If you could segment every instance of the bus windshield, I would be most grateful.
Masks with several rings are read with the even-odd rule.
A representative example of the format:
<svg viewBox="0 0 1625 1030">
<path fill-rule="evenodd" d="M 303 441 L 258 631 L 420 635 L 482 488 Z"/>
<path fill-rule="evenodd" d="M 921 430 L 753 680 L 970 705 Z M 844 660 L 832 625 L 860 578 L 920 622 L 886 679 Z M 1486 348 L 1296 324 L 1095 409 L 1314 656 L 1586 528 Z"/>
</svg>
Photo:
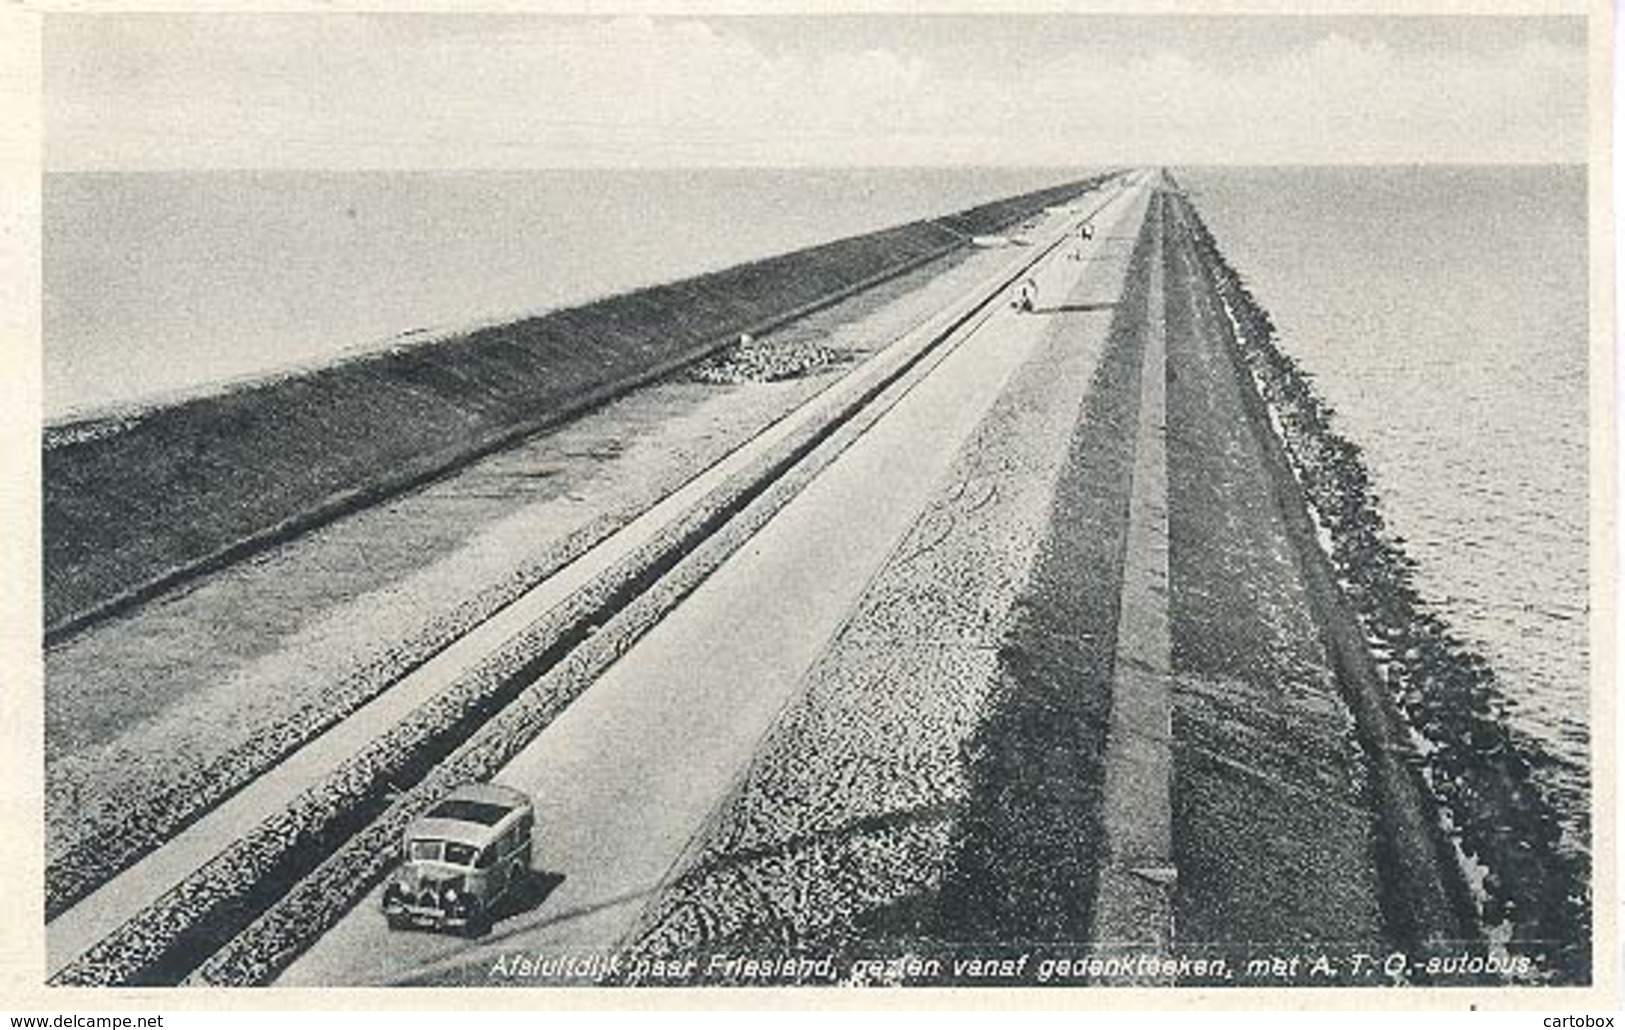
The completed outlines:
<svg viewBox="0 0 1625 1030">
<path fill-rule="evenodd" d="M 476 849 L 468 844 L 430 839 L 413 839 L 408 844 L 408 859 L 414 861 L 432 861 L 461 866 L 471 866 L 476 854 Z"/>
</svg>

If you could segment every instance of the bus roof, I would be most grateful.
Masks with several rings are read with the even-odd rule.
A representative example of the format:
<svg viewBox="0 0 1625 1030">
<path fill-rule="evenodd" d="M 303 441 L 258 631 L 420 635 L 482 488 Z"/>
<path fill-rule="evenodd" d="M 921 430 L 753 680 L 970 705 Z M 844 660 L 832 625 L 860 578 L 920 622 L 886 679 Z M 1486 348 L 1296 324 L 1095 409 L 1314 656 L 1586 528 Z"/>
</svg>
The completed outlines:
<svg viewBox="0 0 1625 1030">
<path fill-rule="evenodd" d="M 494 829 L 513 812 L 531 808 L 530 798 L 521 792 L 496 784 L 470 784 L 455 789 L 416 820 L 406 832 L 410 839 L 441 839 L 482 846 L 496 836 Z"/>
</svg>

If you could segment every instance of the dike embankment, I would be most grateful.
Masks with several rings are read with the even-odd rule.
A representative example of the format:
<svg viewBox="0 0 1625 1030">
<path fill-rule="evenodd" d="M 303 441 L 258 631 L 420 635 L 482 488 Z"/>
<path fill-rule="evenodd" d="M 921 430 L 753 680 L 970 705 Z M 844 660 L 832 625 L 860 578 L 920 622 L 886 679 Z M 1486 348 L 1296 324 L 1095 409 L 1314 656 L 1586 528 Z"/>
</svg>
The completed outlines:
<svg viewBox="0 0 1625 1030">
<path fill-rule="evenodd" d="M 1256 943 L 1318 939 L 1377 954 L 1460 936 L 1438 868 L 1423 802 L 1392 751 L 1390 724 L 1379 715 L 1359 633 L 1326 573 L 1305 505 L 1250 381 L 1233 353 L 1229 323 L 1195 249 L 1188 204 L 1172 192 L 1168 203 L 1171 558 L 1174 653 L 1175 831 L 1180 881 L 1174 921 L 1182 940 L 1223 940 L 1235 960 L 1257 958 Z"/>
<path fill-rule="evenodd" d="M 1299 945 L 1340 954 L 1339 986 L 1587 983 L 1589 931 L 1584 871 L 1558 851 L 1555 819 L 1494 702 L 1489 672 L 1414 595 L 1405 558 L 1385 532 L 1357 448 L 1334 432 L 1329 415 L 1187 199 L 1171 189 L 1153 203 L 1086 394 L 1069 334 L 1053 337 L 967 448 L 945 493 L 903 544 L 660 893 L 625 946 L 632 962 L 727 952 L 833 960 L 844 971 L 862 957 L 1053 956 L 1132 952 L 1222 962 L 1158 981 L 1189 986 L 1326 984 L 1303 969 L 1244 980 L 1251 963 Z M 1151 320 L 1165 320 L 1170 574 L 1173 903 L 1171 942 L 1093 941 L 1103 854 L 1103 798 L 1142 357 Z M 878 983 L 959 984 L 948 963 L 877 963 Z M 1348 954 L 1405 955 L 1408 968 L 1370 978 L 1350 972 Z M 1165 262 L 1166 299 L 1152 306 L 1146 285 L 1153 260 Z M 1123 983 L 1082 972 L 1054 983 Z M 979 982 L 1032 983 L 1020 975 Z"/>
<path fill-rule="evenodd" d="M 1194 207 L 1180 205 L 1207 283 L 1226 313 L 1227 340 L 1259 438 L 1267 443 L 1281 496 L 1313 580 L 1317 604 L 1372 770 L 1372 794 L 1384 829 L 1381 854 L 1388 921 L 1401 940 L 1437 950 L 1452 921 L 1462 936 L 1481 937 L 1486 947 L 1532 960 L 1533 980 L 1577 985 L 1591 982 L 1590 873 L 1585 855 L 1564 849 L 1558 813 L 1542 795 L 1533 774 L 1544 757 L 1511 731 L 1492 670 L 1422 599 L 1413 582 L 1414 561 L 1384 523 L 1372 477 L 1358 446 L 1336 431 L 1332 410 L 1317 394 L 1307 373 L 1287 354 L 1268 313 L 1227 261 Z"/>
<path fill-rule="evenodd" d="M 1374 864 L 1383 794 L 1371 790 L 1305 575 L 1275 477 L 1291 473 L 1269 465 L 1224 342 L 1173 191 L 1158 191 L 1105 306 L 1098 287 L 1058 305 L 1046 341 L 963 451 L 941 497 L 916 525 L 760 747 L 744 777 L 645 913 L 627 948 L 631 963 L 721 953 L 833 959 L 843 979 L 900 985 L 1139 983 L 1092 967 L 1035 981 L 1037 968 L 1078 958 L 1194 960 L 1196 972 L 1157 976 L 1158 984 L 1233 985 L 1257 952 L 1318 940 L 1385 954 L 1414 936 L 1385 918 L 1383 871 Z M 1158 494 L 1145 478 L 1166 478 L 1166 498 L 1169 580 L 1142 600 L 1166 606 L 1173 668 L 1156 670 L 1171 709 L 1161 743 L 1172 811 L 1159 811 L 1146 779 L 1112 782 L 1117 707 L 1131 703 L 1123 642 L 1144 628 L 1124 620 L 1137 549 L 1159 543 L 1134 536 L 1133 498 Z M 1177 873 L 1167 883 L 1171 927 L 1102 918 L 1105 876 L 1115 861 L 1112 814 L 1129 810 L 1134 832 L 1171 838 Z M 1143 417 L 1149 376 L 1165 379 L 1167 415 Z M 965 958 L 1007 960 L 973 981 L 954 971 Z M 1145 455 L 1166 448 L 1166 472 Z M 1084 320 L 1107 307 L 1111 324 Z M 883 960 L 915 955 L 915 967 Z"/>
<path fill-rule="evenodd" d="M 1131 238 L 1114 239 L 1076 291 L 1032 315 L 1043 336 L 959 453 L 942 486 L 866 589 L 851 616 L 761 742 L 747 769 L 644 912 L 626 945 L 630 969 L 642 961 L 722 952 L 780 957 L 834 955 L 844 977 L 858 959 L 942 955 L 960 945 L 985 958 L 989 942 L 1021 942 L 1015 950 L 1079 938 L 1087 926 L 1096 862 L 1097 798 L 1134 424 L 1152 223 L 1135 215 L 1121 223 Z M 860 982 L 906 983 L 881 972 Z M 695 982 L 718 983 L 700 962 Z"/>
<path fill-rule="evenodd" d="M 954 253 L 714 358 L 395 500 L 311 532 L 257 561 L 241 563 L 198 585 L 75 636 L 48 652 L 47 861 L 47 915 L 52 919 L 74 901 L 318 739 L 333 754 L 338 740 L 360 736 L 345 721 L 401 680 L 742 445 L 763 428 L 883 355 L 906 329 L 939 312 L 1030 248 Z M 838 360 L 794 383 L 715 387 L 698 382 L 701 371 L 738 366 L 745 351 L 752 366 L 778 372 L 829 343 Z M 500 546 L 480 545 L 432 576 L 421 571 L 449 541 L 480 540 L 493 522 L 502 526 Z M 124 725 L 105 746 L 74 746 L 97 719 Z M 281 618 L 315 618 L 324 632 L 286 637 Z M 162 699 L 156 714 L 128 706 L 143 695 Z M 397 582 L 404 568 L 406 588 L 379 596 L 376 585 Z M 626 449 L 619 434 L 634 426 L 640 442 Z M 74 940 L 75 920 L 54 931 Z"/>
<path fill-rule="evenodd" d="M 972 235 L 999 232 L 1105 181 L 1095 177 L 618 296 L 424 345 L 391 349 L 321 369 L 106 421 L 64 427 L 50 434 L 43 458 L 45 624 L 48 643 L 214 568 L 221 567 L 316 526 L 425 482 L 712 354 L 746 333 L 759 334 L 968 245 Z"/>
<path fill-rule="evenodd" d="M 715 568 L 928 370 L 943 341 L 998 298 L 1011 279 L 993 293 L 905 350 L 887 353 L 827 411 L 805 421 L 559 607 L 545 614 L 286 808 L 274 814 L 51 977 L 53 983 L 79 985 L 170 984 L 192 973 L 197 982 L 238 985 L 264 982 L 347 911 L 393 861 L 400 830 L 457 783 L 487 778 L 538 735 L 595 677 Z M 1058 241 L 1013 264 L 1009 276 L 1053 250 Z"/>
</svg>

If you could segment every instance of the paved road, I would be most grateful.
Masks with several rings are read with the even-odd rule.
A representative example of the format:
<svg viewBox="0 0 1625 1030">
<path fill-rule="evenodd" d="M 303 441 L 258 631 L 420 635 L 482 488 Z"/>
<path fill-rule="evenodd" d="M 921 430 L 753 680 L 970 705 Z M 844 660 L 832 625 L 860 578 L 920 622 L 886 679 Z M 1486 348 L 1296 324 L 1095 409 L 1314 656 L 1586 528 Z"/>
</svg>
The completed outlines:
<svg viewBox="0 0 1625 1030">
<path fill-rule="evenodd" d="M 434 934 L 389 932 L 378 912 L 376 891 L 284 973 L 281 985 L 340 985 L 408 982 L 428 977 L 486 982 L 486 971 L 505 954 L 575 954 L 616 945 L 750 757 L 756 744 L 937 486 L 961 445 L 1039 340 L 1043 322 L 1001 307 L 688 600 L 651 632 L 496 778 L 537 798 L 539 831 L 535 868 L 553 887 L 536 905 L 499 923 L 490 937 L 477 943 Z M 1125 190 L 1096 220 L 1096 249 L 1110 236 L 1134 233 L 1144 212 L 1144 189 Z M 1066 261 L 1064 247 L 1039 270 L 1040 298 L 1066 295 L 1088 264 Z M 1077 216 L 1059 211 L 1050 216 L 1054 226 Z"/>
<path fill-rule="evenodd" d="M 186 828 L 167 843 L 116 876 L 46 926 L 49 971 L 53 973 L 137 914 L 140 910 L 265 819 L 293 802 L 302 792 L 323 781 L 375 738 L 458 680 L 485 657 L 606 570 L 654 538 L 665 525 L 680 518 L 710 490 L 749 465 L 805 423 L 817 422 L 885 374 L 902 355 L 886 353 L 811 399 L 708 468 L 410 673 L 342 722 L 310 742 Z M 939 319 L 933 316 L 902 341 L 904 350 L 915 335 L 925 338 L 935 331 Z"/>
<path fill-rule="evenodd" d="M 746 466 L 804 423 L 817 421 L 880 378 L 912 348 L 912 338 L 927 339 L 953 311 L 947 310 L 926 320 L 898 344 L 815 397 L 706 470 L 466 636 L 408 675 L 340 724 L 315 739 L 177 835 L 164 847 L 151 853 L 47 925 L 48 970 L 53 973 L 96 943 L 268 816 L 284 808 L 303 791 L 325 779 L 375 737 L 447 687 L 482 658 L 611 565 L 645 543 L 713 487 Z M 990 270 L 1011 265 L 1023 252 L 1013 251 Z M 1085 201 L 1092 207 L 1101 201 L 1093 195 Z"/>
</svg>

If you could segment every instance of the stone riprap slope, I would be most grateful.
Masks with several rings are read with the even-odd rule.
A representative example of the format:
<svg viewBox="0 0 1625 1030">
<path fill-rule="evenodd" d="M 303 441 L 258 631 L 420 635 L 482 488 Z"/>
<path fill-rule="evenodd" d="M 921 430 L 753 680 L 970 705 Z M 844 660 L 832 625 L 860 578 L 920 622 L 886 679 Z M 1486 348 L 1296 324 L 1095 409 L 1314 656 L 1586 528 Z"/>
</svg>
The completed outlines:
<svg viewBox="0 0 1625 1030">
<path fill-rule="evenodd" d="M 729 342 L 959 247 L 973 234 L 997 231 L 1086 190 L 1098 177 L 984 205 L 940 219 L 915 222 L 425 345 L 382 352 L 330 367 L 97 424 L 60 427 L 44 455 L 45 623 L 53 637 L 289 535 L 399 491 L 691 361 Z"/>
<path fill-rule="evenodd" d="M 1279 340 L 1269 315 L 1228 262 L 1193 207 L 1185 209 L 1204 274 L 1225 309 L 1237 360 L 1259 395 L 1308 505 L 1338 588 L 1351 606 L 1375 673 L 1391 707 L 1403 714 L 1402 733 L 1438 816 L 1437 830 L 1446 840 L 1446 862 L 1458 864 L 1470 887 L 1468 921 L 1512 954 L 1534 957 L 1542 979 L 1583 984 L 1591 980 L 1591 875 L 1586 851 L 1566 846 L 1557 812 L 1541 793 L 1535 772 L 1545 755 L 1510 731 L 1492 670 L 1421 598 L 1413 582 L 1414 562 L 1385 524 L 1372 478 L 1357 445 L 1337 432 L 1332 412 Z"/>
<path fill-rule="evenodd" d="M 1379 954 L 1389 933 L 1377 900 L 1382 896 L 1373 805 L 1383 803 L 1367 786 L 1369 774 L 1308 587 L 1284 507 L 1302 500 L 1279 494 L 1223 337 L 1222 309 L 1203 278 L 1177 202 L 1166 210 L 1171 625 L 1173 632 L 1174 836 L 1179 877 L 1173 920 L 1179 940 L 1219 944 L 1238 962 L 1295 941 L 1323 942 Z"/>
<path fill-rule="evenodd" d="M 962 457 L 952 489 L 925 514 L 767 738 L 741 782 L 651 907 L 627 950 L 631 961 L 723 953 L 822 959 L 852 975 L 854 957 L 1059 954 L 1124 946 L 1090 937 L 1103 835 L 1101 804 L 1140 372 L 1147 317 L 1162 320 L 1167 338 L 1170 614 L 1173 650 L 1171 737 L 1174 851 L 1172 939 L 1185 954 L 1225 957 L 1230 971 L 1294 943 L 1378 954 L 1486 953 L 1496 945 L 1461 920 L 1466 886 L 1444 843 L 1446 829 L 1473 843 L 1487 837 L 1492 800 L 1507 833 L 1526 817 L 1517 798 L 1489 797 L 1493 776 L 1463 776 L 1459 760 L 1432 791 L 1398 759 L 1398 714 L 1373 706 L 1345 651 L 1367 646 L 1352 616 L 1327 595 L 1372 593 L 1359 583 L 1327 581 L 1299 481 L 1273 448 L 1276 423 L 1251 391 L 1282 394 L 1252 340 L 1233 350 L 1228 305 L 1241 297 L 1186 202 L 1164 192 L 1146 222 L 1163 239 L 1164 305 L 1146 312 L 1147 234 L 1063 461 L 1034 442 L 1066 437 L 1057 399 L 1070 389 L 1066 351 L 1052 347 L 1016 382 Z M 1549 872 L 1509 889 L 1492 876 L 1499 912 L 1524 912 L 1556 881 Z M 905 983 L 960 982 L 943 970 L 892 974 Z M 1452 983 L 1501 983 L 1501 973 L 1461 969 Z M 1490 725 L 1465 706 L 1449 717 L 1487 733 Z M 1457 757 L 1465 741 L 1432 753 L 1435 764 Z M 1464 815 L 1438 825 L 1436 801 Z M 1223 972 L 1179 982 L 1237 983 Z M 1443 707 L 1412 711 L 1439 724 Z M 1481 810 L 1466 809 L 1460 797 L 1486 798 Z"/>
</svg>

